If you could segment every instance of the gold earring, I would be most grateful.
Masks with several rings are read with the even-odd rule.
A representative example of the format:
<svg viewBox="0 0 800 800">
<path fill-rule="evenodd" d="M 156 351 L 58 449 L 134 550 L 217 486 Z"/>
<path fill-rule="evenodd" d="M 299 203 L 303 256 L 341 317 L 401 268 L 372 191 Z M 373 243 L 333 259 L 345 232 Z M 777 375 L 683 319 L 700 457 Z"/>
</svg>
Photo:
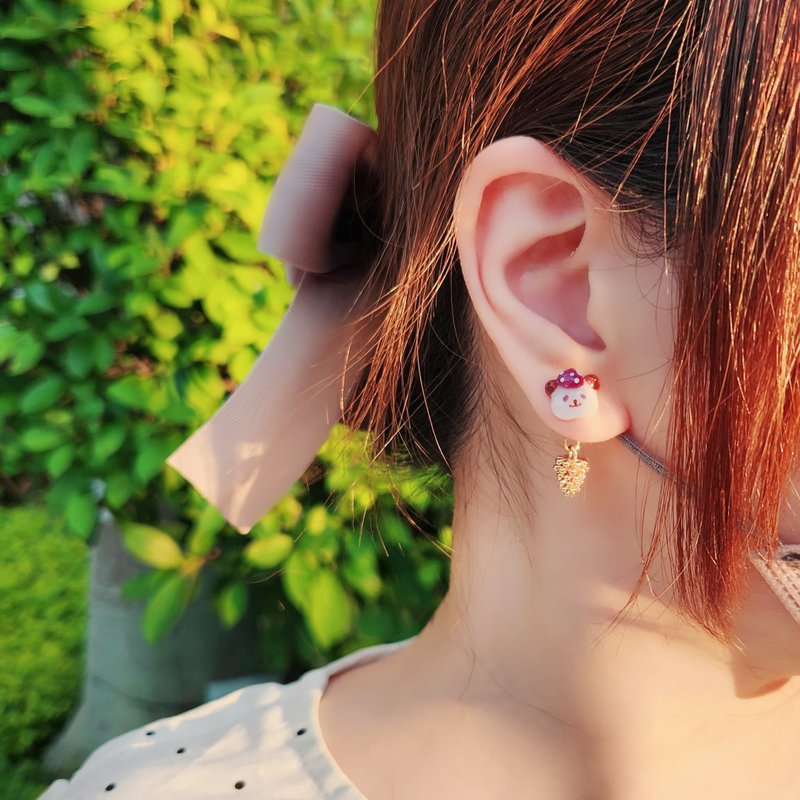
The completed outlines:
<svg viewBox="0 0 800 800">
<path fill-rule="evenodd" d="M 575 496 L 582 487 L 589 468 L 589 463 L 587 459 L 577 454 L 580 448 L 580 442 L 570 446 L 565 438 L 564 445 L 568 455 L 556 458 L 554 466 L 560 488 L 563 494 L 569 497 Z"/>
<path fill-rule="evenodd" d="M 598 409 L 598 392 L 600 388 L 600 380 L 596 374 L 581 375 L 576 369 L 571 367 L 560 373 L 558 377 L 547 381 L 545 385 L 545 392 L 551 401 L 551 412 L 558 418 L 564 420 L 580 419 L 595 414 Z M 578 456 L 580 442 L 570 446 L 565 438 L 563 443 L 568 455 L 558 457 L 555 461 L 554 466 L 560 489 L 564 495 L 571 497 L 577 494 L 582 487 L 589 468 L 588 459 Z"/>
</svg>

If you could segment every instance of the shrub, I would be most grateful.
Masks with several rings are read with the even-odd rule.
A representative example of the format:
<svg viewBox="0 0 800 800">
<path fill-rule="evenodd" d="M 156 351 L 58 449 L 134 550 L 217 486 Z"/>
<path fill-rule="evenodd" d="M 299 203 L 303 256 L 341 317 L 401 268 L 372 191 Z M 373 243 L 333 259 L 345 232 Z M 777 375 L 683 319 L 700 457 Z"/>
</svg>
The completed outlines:
<svg viewBox="0 0 800 800">
<path fill-rule="evenodd" d="M 296 0 L 79 0 L 19 0 L 0 11 L 0 362 L 6 373 L 0 388 L 0 502 L 19 503 L 43 491 L 52 512 L 62 515 L 70 532 L 89 541 L 100 514 L 115 515 L 132 551 L 155 569 L 128 586 L 128 596 L 149 597 L 143 632 L 151 642 L 166 634 L 191 601 L 200 569 L 219 569 L 215 602 L 221 621 L 235 626 L 251 599 L 264 605 L 264 629 L 282 632 L 265 665 L 270 671 L 329 659 L 333 647 L 348 649 L 413 634 L 425 622 L 445 589 L 450 495 L 441 475 L 399 475 L 404 511 L 419 518 L 422 536 L 414 535 L 392 504 L 385 478 L 367 474 L 359 462 L 327 447 L 317 460 L 318 481 L 309 488 L 301 482 L 246 538 L 238 535 L 174 472 L 164 467 L 165 456 L 211 414 L 244 376 L 281 319 L 293 293 L 279 264 L 257 254 L 254 241 L 269 190 L 313 101 L 326 102 L 369 117 L 370 42 L 374 15 L 373 0 L 340 0 L 335 5 Z M 380 534 L 373 539 L 354 531 L 364 518 Z"/>
<path fill-rule="evenodd" d="M 10 762 L 0 754 L 0 800 L 37 800 L 52 781 L 44 773 L 41 767 L 37 762 L 28 759 L 17 762 Z"/>
<path fill-rule="evenodd" d="M 0 552 L 4 553 L 0 566 L 0 651 L 3 655 L 3 667 L 0 671 L 0 755 L 12 760 L 24 756 L 49 739 L 62 725 L 79 696 L 83 662 L 83 649 L 86 632 L 86 606 L 88 587 L 88 551 L 85 543 L 64 535 L 62 523 L 41 509 L 30 507 L 0 509 Z"/>
</svg>

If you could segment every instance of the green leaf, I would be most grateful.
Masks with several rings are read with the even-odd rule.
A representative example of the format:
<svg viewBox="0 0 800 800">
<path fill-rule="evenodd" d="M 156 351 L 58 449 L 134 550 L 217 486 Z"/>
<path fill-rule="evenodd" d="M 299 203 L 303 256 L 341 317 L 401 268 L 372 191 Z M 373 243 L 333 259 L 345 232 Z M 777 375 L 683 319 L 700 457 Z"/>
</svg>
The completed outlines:
<svg viewBox="0 0 800 800">
<path fill-rule="evenodd" d="M 131 75 L 126 82 L 126 89 L 141 99 L 150 110 L 157 112 L 162 105 L 165 93 L 165 88 L 161 78 L 157 75 L 147 72 L 138 72 Z"/>
<path fill-rule="evenodd" d="M 427 589 L 432 589 L 440 579 L 443 567 L 441 561 L 434 559 L 428 559 L 418 566 L 416 570 L 417 578 L 422 586 Z"/>
<path fill-rule="evenodd" d="M 16 351 L 18 343 L 22 334 L 11 325 L 4 321 L 0 321 L 0 362 L 12 357 Z"/>
<path fill-rule="evenodd" d="M 183 327 L 179 317 L 175 314 L 171 312 L 163 310 L 150 320 L 150 325 L 155 335 L 162 339 L 169 340 L 177 338 L 182 331 Z"/>
<path fill-rule="evenodd" d="M 238 230 L 227 230 L 218 237 L 215 242 L 232 260 L 242 264 L 255 263 L 259 263 L 263 260 L 263 256 L 259 252 L 256 245 L 256 237 L 250 232 L 246 232 Z"/>
<path fill-rule="evenodd" d="M 177 568 L 183 563 L 184 557 L 180 547 L 171 536 L 158 528 L 140 523 L 127 522 L 122 524 L 123 538 L 125 546 L 132 554 L 145 563 L 161 569 Z"/>
<path fill-rule="evenodd" d="M 352 622 L 349 599 L 337 576 L 328 570 L 318 572 L 311 583 L 308 601 L 305 611 L 305 618 L 312 637 L 320 647 L 327 649 L 344 639 L 351 630 Z"/>
<path fill-rule="evenodd" d="M 127 432 L 126 426 L 119 424 L 106 425 L 96 434 L 91 443 L 91 462 L 95 465 L 100 466 L 119 449 L 125 440 Z"/>
<path fill-rule="evenodd" d="M 7 132 L 6 136 L 0 138 L 0 159 L 8 161 L 11 156 L 23 149 L 25 145 L 35 142 L 39 137 L 36 132 L 38 126 L 14 122 L 9 122 L 3 127 Z M 11 273 L 22 276 L 29 274 L 34 266 L 34 262 L 30 253 L 21 253 L 10 260 Z"/>
<path fill-rule="evenodd" d="M 14 39 L 24 41 L 31 41 L 43 39 L 51 32 L 46 24 L 29 17 L 24 23 L 10 23 L 0 26 L 0 39 Z"/>
<path fill-rule="evenodd" d="M 48 324 L 44 329 L 44 338 L 49 342 L 56 341 L 60 341 L 88 330 L 87 322 L 79 317 L 69 316 L 63 316 Z"/>
<path fill-rule="evenodd" d="M 33 72 L 26 72 L 11 76 L 7 83 L 8 88 L 11 96 L 20 97 L 29 93 L 31 89 L 40 84 L 38 76 Z M 1 34 L 0 38 L 3 38 Z"/>
<path fill-rule="evenodd" d="M 31 180 L 35 182 L 41 181 L 51 175 L 54 171 L 57 156 L 55 148 L 51 142 L 47 142 L 38 148 L 31 162 Z"/>
<path fill-rule="evenodd" d="M 170 402 L 164 385 L 153 379 L 143 378 L 133 375 L 125 375 L 110 385 L 107 390 L 107 396 L 112 400 L 126 407 L 147 411 L 156 414 L 160 413 Z"/>
<path fill-rule="evenodd" d="M 136 376 L 132 375 L 128 375 L 122 377 L 110 385 L 107 391 L 108 398 L 123 406 L 131 408 L 146 409 L 149 399 L 149 397 L 145 382 Z"/>
<path fill-rule="evenodd" d="M 35 62 L 30 56 L 24 54 L 24 51 L 14 49 L 4 44 L 3 48 L 0 48 L 0 72 L 9 71 L 26 70 L 32 68 Z"/>
<path fill-rule="evenodd" d="M 80 336 L 71 340 L 67 346 L 64 362 L 65 369 L 70 376 L 77 379 L 83 379 L 91 372 L 93 364 L 92 338 L 88 336 Z"/>
<path fill-rule="evenodd" d="M 258 539 L 253 541 L 246 546 L 243 552 L 244 559 L 252 565 L 261 568 L 271 568 L 275 567 L 285 560 L 292 551 L 295 542 L 291 536 L 279 533 L 264 539 Z"/>
<path fill-rule="evenodd" d="M 18 375 L 23 374 L 33 368 L 40 361 L 45 349 L 44 344 L 37 339 L 34 335 L 26 331 L 19 333 L 16 343 L 16 349 L 11 359 L 11 365 L 8 371 L 10 375 Z"/>
<path fill-rule="evenodd" d="M 56 428 L 41 426 L 37 426 L 24 430 L 20 438 L 21 443 L 24 449 L 33 452 L 44 452 L 53 449 L 64 442 L 64 433 Z"/>
<path fill-rule="evenodd" d="M 186 386 L 186 401 L 191 408 L 197 411 L 204 417 L 210 416 L 217 408 L 224 397 L 226 389 L 218 370 L 208 365 L 203 365 L 192 369 L 189 374 Z"/>
<path fill-rule="evenodd" d="M 54 116 L 59 110 L 58 106 L 49 98 L 37 95 L 22 95 L 20 96 L 11 98 L 10 103 L 16 110 L 29 116 L 45 118 Z"/>
<path fill-rule="evenodd" d="M 305 549 L 313 551 L 321 564 L 332 563 L 336 558 L 339 552 L 341 544 L 341 537 L 339 532 L 332 527 L 328 527 L 322 534 L 311 536 L 305 536 L 301 538 L 299 544 Z"/>
<path fill-rule="evenodd" d="M 172 248 L 176 248 L 180 246 L 186 238 L 201 228 L 204 210 L 202 206 L 189 204 L 188 206 L 180 208 L 170 216 L 170 222 L 166 239 L 167 245 Z"/>
<path fill-rule="evenodd" d="M 354 541 L 348 548 L 350 559 L 345 562 L 341 568 L 342 577 L 357 591 L 366 599 L 372 600 L 378 598 L 383 587 L 383 583 L 379 574 L 376 551 L 367 541 L 357 545 L 357 533 L 348 531 L 348 536 L 352 535 Z"/>
<path fill-rule="evenodd" d="M 148 342 L 152 353 L 161 363 L 169 363 L 175 360 L 179 350 L 178 344 L 174 340 L 154 339 Z"/>
<path fill-rule="evenodd" d="M 183 12 L 183 3 L 179 0 L 162 0 L 159 4 L 160 19 L 162 23 L 167 22 L 171 25 L 180 17 Z"/>
<path fill-rule="evenodd" d="M 397 622 L 390 611 L 385 608 L 376 607 L 374 608 L 365 608 L 359 615 L 356 621 L 356 630 L 361 634 L 380 642 L 388 641 L 396 638 L 397 630 Z"/>
<path fill-rule="evenodd" d="M 65 381 L 61 376 L 51 375 L 32 384 L 21 396 L 19 402 L 19 408 L 22 413 L 27 414 L 39 413 L 55 405 L 61 397 L 65 387 Z"/>
<path fill-rule="evenodd" d="M 45 459 L 45 467 L 47 472 L 51 478 L 57 478 L 64 474 L 71 465 L 74 459 L 75 453 L 73 445 L 69 444 L 65 444 L 49 453 Z"/>
<path fill-rule="evenodd" d="M 379 528 L 382 538 L 389 544 L 398 545 L 401 549 L 405 548 L 409 548 L 413 546 L 413 539 L 408 525 L 394 513 L 388 512 L 381 512 L 379 519 Z"/>
<path fill-rule="evenodd" d="M 327 527 L 328 517 L 328 511 L 325 505 L 318 504 L 308 509 L 305 518 L 305 528 L 306 532 L 312 535 L 319 535 L 323 533 Z"/>
<path fill-rule="evenodd" d="M 83 127 L 75 133 L 70 142 L 67 150 L 66 159 L 67 166 L 71 173 L 78 175 L 82 174 L 91 161 L 93 152 L 97 149 L 97 135 L 94 129 L 87 127 Z"/>
<path fill-rule="evenodd" d="M 446 525 L 440 529 L 438 538 L 447 551 L 451 551 L 453 538 L 452 526 Z"/>
<path fill-rule="evenodd" d="M 303 612 L 308 607 L 311 587 L 320 568 L 319 563 L 314 554 L 299 548 L 295 548 L 284 564 L 280 573 L 282 584 L 287 596 L 294 606 Z"/>
<path fill-rule="evenodd" d="M 74 113 L 59 108 L 59 112 L 55 115 L 51 117 L 49 123 L 51 128 L 56 129 L 68 129 L 74 127 L 75 121 Z"/>
<path fill-rule="evenodd" d="M 46 494 L 46 500 L 47 506 L 51 513 L 62 514 L 65 510 L 69 499 L 75 494 L 88 494 L 86 476 L 79 471 L 73 470 L 67 472 L 59 478 L 53 481 Z"/>
<path fill-rule="evenodd" d="M 172 49 L 176 66 L 183 72 L 188 72 L 203 80 L 208 78 L 208 63 L 205 56 L 206 48 L 200 46 L 199 42 L 187 36 L 173 38 Z"/>
<path fill-rule="evenodd" d="M 178 308 L 188 308 L 193 303 L 193 296 L 182 283 L 181 278 L 172 275 L 164 285 L 160 292 L 159 297 L 162 303 Z"/>
<path fill-rule="evenodd" d="M 225 627 L 231 628 L 239 622 L 246 610 L 248 601 L 248 595 L 246 585 L 241 581 L 235 581 L 222 589 L 216 598 L 215 605 L 219 618 Z"/>
<path fill-rule="evenodd" d="M 209 552 L 215 543 L 217 534 L 222 530 L 225 524 L 225 520 L 217 509 L 208 503 L 199 514 L 188 540 L 187 548 L 189 553 L 193 555 L 204 555 Z"/>
<path fill-rule="evenodd" d="M 191 576 L 184 576 L 179 573 L 173 573 L 161 585 L 147 603 L 143 616 L 142 629 L 145 639 L 152 644 L 158 640 L 177 623 L 187 606 L 195 579 Z"/>
<path fill-rule="evenodd" d="M 54 291 L 52 287 L 39 281 L 35 281 L 28 284 L 26 288 L 26 300 L 27 304 L 37 311 L 47 315 L 56 316 L 59 312 L 54 295 Z"/>
<path fill-rule="evenodd" d="M 104 312 L 116 308 L 119 303 L 119 299 L 109 292 L 101 291 L 95 291 L 90 294 L 80 299 L 75 305 L 76 313 L 82 316 L 86 316 Z"/>
<path fill-rule="evenodd" d="M 76 401 L 75 414 L 83 420 L 95 421 L 102 415 L 105 409 L 105 405 L 102 397 L 98 395 L 96 387 L 92 384 L 80 384 L 75 383 L 70 387 Z M 85 391 L 88 385 L 90 391 Z"/>
<path fill-rule="evenodd" d="M 172 441 L 166 441 L 160 438 L 155 438 L 147 441 L 142 445 L 134 460 L 133 469 L 134 476 L 143 484 L 147 483 L 163 469 L 167 456 L 173 451 Z"/>
<path fill-rule="evenodd" d="M 108 505 L 113 509 L 119 509 L 126 503 L 133 493 L 134 488 L 133 482 L 127 472 L 116 472 L 109 477 L 106 483 L 106 490 L 105 499 Z"/>
<path fill-rule="evenodd" d="M 258 354 L 252 349 L 248 347 L 243 347 L 234 354 L 230 360 L 228 367 L 230 376 L 238 383 L 243 382 L 258 358 Z"/>
<path fill-rule="evenodd" d="M 72 494 L 67 501 L 65 511 L 65 518 L 68 529 L 84 540 L 89 538 L 94 528 L 97 516 L 97 509 L 96 502 L 90 494 Z"/>
<path fill-rule="evenodd" d="M 141 572 L 124 581 L 121 587 L 121 593 L 123 598 L 130 601 L 152 596 L 165 581 L 170 577 L 171 573 L 159 570 L 150 570 Z"/>
<path fill-rule="evenodd" d="M 80 0 L 79 5 L 83 7 L 86 11 L 106 13 L 114 13 L 122 11 L 128 8 L 134 0 Z"/>
<path fill-rule="evenodd" d="M 91 349 L 91 353 L 95 368 L 99 373 L 103 373 L 110 367 L 114 360 L 116 355 L 116 351 L 113 344 L 109 339 L 97 335 L 93 340 Z"/>
</svg>

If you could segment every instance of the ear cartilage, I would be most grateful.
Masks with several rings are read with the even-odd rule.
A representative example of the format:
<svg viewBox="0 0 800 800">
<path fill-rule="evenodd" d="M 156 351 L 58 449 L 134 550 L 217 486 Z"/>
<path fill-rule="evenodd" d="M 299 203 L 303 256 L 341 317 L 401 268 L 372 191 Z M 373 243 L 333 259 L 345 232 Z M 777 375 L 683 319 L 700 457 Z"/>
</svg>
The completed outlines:
<svg viewBox="0 0 800 800">
<path fill-rule="evenodd" d="M 600 386 L 599 378 L 593 374 L 582 375 L 573 368 L 568 368 L 559 374 L 557 378 L 546 382 L 545 391 L 551 400 L 551 410 L 556 417 L 562 420 L 569 420 L 585 418 L 597 412 L 599 406 L 598 393 Z"/>
</svg>

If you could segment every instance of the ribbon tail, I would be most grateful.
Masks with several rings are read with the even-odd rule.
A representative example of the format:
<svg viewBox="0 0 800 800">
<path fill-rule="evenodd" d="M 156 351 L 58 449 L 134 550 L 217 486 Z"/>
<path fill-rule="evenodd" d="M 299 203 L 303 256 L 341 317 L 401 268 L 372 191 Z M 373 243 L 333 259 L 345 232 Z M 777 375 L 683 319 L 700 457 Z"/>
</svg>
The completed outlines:
<svg viewBox="0 0 800 800">
<path fill-rule="evenodd" d="M 362 282 L 358 277 L 334 281 L 304 272 L 293 301 L 269 343 L 245 379 L 221 408 L 168 458 L 166 462 L 184 476 L 240 533 L 245 533 L 285 495 L 310 464 L 343 414 L 343 406 L 361 377 L 364 365 L 347 348 L 360 352 L 347 320 Z"/>
</svg>

